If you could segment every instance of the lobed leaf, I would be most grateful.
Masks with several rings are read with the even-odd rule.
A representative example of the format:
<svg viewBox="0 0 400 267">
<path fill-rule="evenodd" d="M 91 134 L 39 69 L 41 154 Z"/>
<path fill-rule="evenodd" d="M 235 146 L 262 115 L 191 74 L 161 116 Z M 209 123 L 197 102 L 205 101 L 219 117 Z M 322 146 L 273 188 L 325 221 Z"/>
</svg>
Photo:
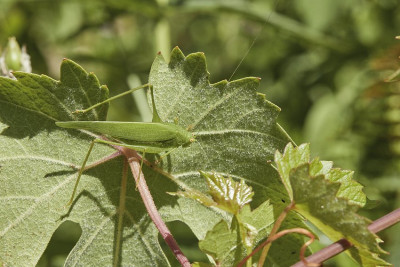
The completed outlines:
<svg viewBox="0 0 400 267">
<path fill-rule="evenodd" d="M 82 230 L 82 235 L 67 259 L 64 265 L 100 266 L 111 265 L 115 262 L 132 263 L 143 266 L 151 262 L 155 266 L 167 266 L 168 262 L 157 240 L 157 232 L 141 203 L 132 180 L 128 184 L 128 192 L 134 201 L 128 201 L 124 219 L 124 229 L 121 244 L 117 242 L 118 209 L 121 180 L 122 161 L 117 159 L 97 167 L 87 172 L 82 179 L 77 197 L 69 210 L 65 206 L 71 194 L 76 178 L 76 168 L 80 167 L 92 137 L 78 131 L 67 131 L 55 126 L 56 120 L 89 119 L 104 119 L 107 106 L 101 108 L 92 113 L 78 117 L 71 115 L 72 111 L 107 98 L 107 89 L 99 85 L 97 78 L 69 60 L 64 60 L 61 66 L 61 81 L 56 81 L 46 76 L 22 73 L 15 73 L 17 81 L 0 77 L 0 167 L 0 258 L 3 266 L 34 266 L 41 256 L 54 232 L 65 220 L 78 222 Z M 110 154 L 114 150 L 106 146 L 96 146 L 89 162 Z"/>
<path fill-rule="evenodd" d="M 55 121 L 59 120 L 63 121 L 74 120 L 105 120 L 108 106 L 107 104 L 99 107 L 89 113 L 81 115 L 74 115 L 72 112 L 84 106 L 91 106 L 108 98 L 108 89 L 104 86 L 100 86 L 98 79 L 93 73 L 88 73 L 75 63 L 70 60 L 65 59 L 61 66 L 61 77 L 59 82 L 47 76 L 21 72 L 12 72 L 17 80 L 0 77 L 0 100 L 3 103 L 12 104 L 18 110 L 29 112 L 36 112 Z M 4 112 L 2 120 L 7 121 Z"/>
<path fill-rule="evenodd" d="M 329 180 L 333 182 L 339 182 L 339 189 L 337 195 L 339 197 L 343 197 L 352 203 L 360 206 L 360 207 L 364 206 L 367 200 L 365 194 L 362 192 L 363 186 L 354 180 L 353 177 L 354 172 L 337 168 L 332 168 L 333 163 L 328 161 L 321 161 L 317 158 L 311 161 L 310 160 L 310 151 L 309 144 L 303 144 L 296 148 L 292 145 L 288 143 L 283 154 L 281 154 L 278 150 L 275 155 L 275 160 L 279 174 L 288 192 L 289 196 L 293 199 L 293 192 L 290 181 L 290 172 L 295 168 L 303 164 L 310 164 L 310 172 L 312 176 L 323 175 Z"/>
<path fill-rule="evenodd" d="M 207 232 L 205 239 L 200 241 L 199 244 L 200 249 L 212 256 L 215 262 L 216 266 L 235 266 L 240 260 L 246 256 L 244 252 L 243 246 L 241 242 L 239 231 L 237 228 L 231 230 L 226 221 L 222 220 L 217 224 L 214 227 L 211 231 Z"/>
<path fill-rule="evenodd" d="M 46 76 L 21 73 L 16 73 L 17 81 L 0 79 L 0 122 L 5 125 L 0 135 L 0 215 L 0 255 L 7 266 L 35 265 L 55 230 L 65 220 L 77 221 L 82 229 L 82 236 L 68 258 L 65 265 L 111 265 L 116 262 L 122 265 L 131 264 L 142 266 L 151 262 L 153 266 L 169 266 L 158 242 L 156 230 L 147 214 L 131 178 L 128 184 L 126 210 L 118 210 L 120 196 L 122 160 L 115 159 L 85 172 L 78 187 L 76 198 L 69 211 L 63 209 L 70 196 L 76 176 L 76 169 L 80 166 L 93 137 L 85 131 L 60 129 L 53 122 L 60 120 L 103 120 L 107 109 L 103 105 L 88 114 L 72 115 L 72 111 L 85 108 L 108 97 L 106 88 L 98 85 L 98 79 L 67 59 L 61 66 L 61 81 L 56 81 Z M 251 205 L 257 206 L 269 199 L 274 207 L 274 217 L 279 214 L 288 198 L 275 170 L 265 162 L 272 159 L 276 150 L 282 150 L 291 139 L 276 122 L 279 109 L 255 91 L 260 81 L 256 78 L 247 78 L 231 82 L 224 81 L 214 84 L 209 83 L 204 54 L 198 52 L 185 57 L 177 47 L 172 53 L 170 63 L 166 63 L 160 54 L 154 61 L 149 78 L 154 87 L 155 101 L 160 116 L 164 121 L 172 122 L 176 119 L 195 134 L 197 141 L 189 147 L 176 149 L 159 166 L 164 172 L 159 172 L 144 167 L 146 179 L 160 213 L 166 221 L 179 220 L 187 224 L 199 239 L 203 239 L 206 235 L 221 219 L 230 220 L 225 214 L 189 199 L 172 197 L 165 193 L 177 191 L 178 187 L 206 193 L 207 187 L 198 170 L 208 171 L 242 180 L 251 186 L 255 193 Z M 277 251 L 270 254 L 272 261 L 285 256 L 292 264 L 299 259 L 290 252 L 299 250 L 302 240 L 292 238 L 290 251 L 286 249 L 286 244 L 276 244 Z M 96 145 L 89 160 L 89 164 L 113 152 L 109 146 Z M 124 212 L 123 231 L 117 232 L 118 212 Z M 301 219 L 295 216 L 291 224 L 303 226 Z M 147 155 L 151 161 L 154 155 Z"/>
<path fill-rule="evenodd" d="M 344 237 L 351 242 L 355 247 L 350 251 L 354 259 L 364 266 L 387 266 L 388 264 L 377 256 L 384 251 L 378 246 L 378 237 L 367 229 L 370 222 L 367 218 L 361 216 L 356 213 L 360 206 L 360 198 L 365 200 L 365 196 L 361 197 L 361 186 L 351 179 L 352 173 L 338 169 L 332 169 L 332 163 L 320 162 L 317 159 L 309 162 L 309 145 L 302 145 L 296 148 L 288 144 L 282 156 L 278 151 L 275 160 L 282 179 L 286 183 L 290 183 L 291 194 L 292 199 L 295 203 L 295 210 L 302 215 L 317 227 L 332 240 L 338 240 Z"/>
<path fill-rule="evenodd" d="M 217 204 L 217 207 L 227 211 L 233 214 L 237 214 L 243 206 L 251 202 L 254 193 L 252 190 L 252 188 L 246 185 L 242 179 L 239 183 L 235 181 L 231 178 L 224 178 L 223 176 L 215 174 L 209 174 L 202 172 L 203 177 L 206 179 L 209 189 L 209 193 Z"/>
</svg>

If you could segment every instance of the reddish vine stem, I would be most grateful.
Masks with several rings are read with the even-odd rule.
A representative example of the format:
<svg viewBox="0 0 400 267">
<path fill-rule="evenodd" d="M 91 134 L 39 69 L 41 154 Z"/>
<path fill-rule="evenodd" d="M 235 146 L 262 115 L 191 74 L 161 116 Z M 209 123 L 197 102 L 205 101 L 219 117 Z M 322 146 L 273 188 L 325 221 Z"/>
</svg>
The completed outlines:
<svg viewBox="0 0 400 267">
<path fill-rule="evenodd" d="M 300 252 L 300 255 L 301 261 L 305 263 L 308 266 L 312 267 L 319 266 L 319 264 L 317 264 L 311 263 L 306 261 L 305 257 L 305 253 L 308 246 L 315 240 L 315 236 L 309 231 L 303 228 L 291 228 L 293 229 L 289 229 L 283 230 L 273 235 L 270 235 L 271 238 L 269 238 L 252 251 L 252 253 L 245 257 L 236 267 L 240 267 L 244 265 L 248 259 L 254 255 L 256 253 L 262 248 L 276 240 L 281 237 L 287 234 L 293 233 L 297 233 L 302 234 L 307 236 L 311 239 L 302 245 Z"/>
<path fill-rule="evenodd" d="M 112 159 L 122 155 L 123 154 L 119 151 L 114 152 L 114 153 L 107 156 L 91 164 L 86 165 L 84 169 L 84 171 L 85 171 L 92 168 L 102 164 L 108 161 L 112 160 Z"/>
<path fill-rule="evenodd" d="M 309 262 L 321 263 L 351 247 L 352 245 L 347 239 L 342 239 L 324 248 L 310 256 L 305 259 Z M 400 222 L 400 207 L 390 213 L 376 220 L 367 227 L 371 232 L 376 233 L 393 225 Z M 306 265 L 301 261 L 291 266 L 294 267 L 305 267 Z"/>
<path fill-rule="evenodd" d="M 137 187 L 147 211 L 150 217 L 163 238 L 172 251 L 179 262 L 182 266 L 186 267 L 190 267 L 191 265 L 189 261 L 183 253 L 179 247 L 179 246 L 159 214 L 152 197 L 143 174 L 140 170 L 140 165 L 139 160 L 140 156 L 133 150 L 121 147 L 113 146 L 123 153 L 127 159 L 132 172 L 134 178 L 137 184 Z"/>
<path fill-rule="evenodd" d="M 293 209 L 295 205 L 296 204 L 292 201 L 282 212 L 276 220 L 268 238 L 265 242 L 265 245 L 261 245 L 260 247 L 264 247 L 261 254 L 258 264 L 258 267 L 262 267 L 263 266 L 268 253 L 270 247 L 272 243 L 267 241 L 273 238 L 279 229 L 282 223 L 286 217 L 289 212 L 289 211 Z"/>
<path fill-rule="evenodd" d="M 243 259 L 241 260 L 237 266 L 238 267 L 240 267 L 244 265 L 250 257 L 251 257 L 256 253 L 262 248 L 263 248 L 263 250 L 258 263 L 258 266 L 263 266 L 265 260 L 268 253 L 268 251 L 272 241 L 276 239 L 272 239 L 278 234 L 277 232 L 279 229 L 283 221 L 290 210 L 294 207 L 295 203 L 291 202 L 281 213 L 276 220 L 267 240 L 265 241 L 261 244 L 248 255 Z"/>
</svg>

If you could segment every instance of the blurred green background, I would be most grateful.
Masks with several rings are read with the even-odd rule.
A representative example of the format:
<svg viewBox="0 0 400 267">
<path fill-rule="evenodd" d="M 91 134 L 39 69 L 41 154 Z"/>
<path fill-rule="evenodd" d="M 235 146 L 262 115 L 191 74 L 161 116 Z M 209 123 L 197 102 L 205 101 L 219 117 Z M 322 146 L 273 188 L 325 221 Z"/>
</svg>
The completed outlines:
<svg viewBox="0 0 400 267">
<path fill-rule="evenodd" d="M 267 98 L 282 108 L 279 121 L 297 144 L 310 141 L 313 154 L 321 159 L 334 161 L 336 166 L 355 171 L 355 178 L 366 186 L 365 191 L 369 198 L 380 201 L 378 207 L 363 210 L 362 214 L 374 220 L 400 206 L 400 87 L 398 82 L 384 82 L 387 78 L 399 68 L 400 40 L 395 40 L 395 36 L 400 34 L 400 6 L 397 0 L 263 0 L 255 1 L 233 0 L 221 1 L 149 0 L 145 1 L 79 0 L 0 0 L 0 52 L 6 45 L 9 37 L 15 36 L 18 42 L 25 45 L 31 57 L 33 72 L 59 79 L 59 67 L 63 58 L 70 58 L 98 76 L 102 84 L 106 84 L 114 95 L 134 86 L 147 82 L 149 69 L 158 50 L 168 59 L 170 50 L 178 45 L 185 54 L 201 51 L 206 55 L 211 82 L 253 76 L 262 77 L 259 91 L 266 94 Z M 60 266 L 80 235 L 78 225 L 64 224 L 55 235 L 40 263 L 41 266 Z M 143 92 L 135 97 L 125 97 L 112 103 L 109 118 L 113 120 L 149 120 L 149 114 Z M 400 224 L 381 233 L 384 248 L 392 253 L 385 258 L 394 265 L 400 265 Z M 182 224 L 174 223 L 173 229 L 191 260 L 200 260 L 205 258 L 199 254 L 197 243 L 190 230 L 182 230 Z M 351 266 L 343 255 L 332 261 L 325 266 Z M 323 246 L 329 243 L 322 239 Z M 235 70 L 241 60 L 242 64 Z"/>
</svg>

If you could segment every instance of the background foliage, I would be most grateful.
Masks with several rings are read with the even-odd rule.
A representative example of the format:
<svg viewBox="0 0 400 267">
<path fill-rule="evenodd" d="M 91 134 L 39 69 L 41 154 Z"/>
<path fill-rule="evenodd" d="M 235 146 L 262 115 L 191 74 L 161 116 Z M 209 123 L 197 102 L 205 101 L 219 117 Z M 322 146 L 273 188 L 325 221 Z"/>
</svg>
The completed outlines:
<svg viewBox="0 0 400 267">
<path fill-rule="evenodd" d="M 364 184 L 369 198 L 381 200 L 380 207 L 363 211 L 367 217 L 374 219 L 400 206 L 400 181 L 399 176 L 400 134 L 399 87 L 397 83 L 383 83 L 384 79 L 399 68 L 400 43 L 393 38 L 400 33 L 396 31 L 396 25 L 400 25 L 400 8 L 396 0 L 340 0 L 318 1 L 314 0 L 204 1 L 165 0 L 153 1 L 112 1 L 88 0 L 28 1 L 0 0 L 0 46 L 4 46 L 9 36 L 15 36 L 19 42 L 26 45 L 32 60 L 33 73 L 47 73 L 58 80 L 60 62 L 64 57 L 73 59 L 87 69 L 96 73 L 102 84 L 107 84 L 112 95 L 147 81 L 147 74 L 157 51 L 161 51 L 167 59 L 173 46 L 179 46 L 185 54 L 202 50 L 207 56 L 208 68 L 211 74 L 211 82 L 228 79 L 253 42 L 257 38 L 254 45 L 233 78 L 257 76 L 262 78 L 260 89 L 267 94 L 267 98 L 282 108 L 279 121 L 297 143 L 311 142 L 311 151 L 325 160 L 333 160 L 338 166 L 356 171 L 355 178 Z M 61 229 L 54 236 L 42 261 L 43 265 L 60 265 L 79 235 L 79 227 L 63 225 L 68 228 L 76 229 L 76 237 Z M 112 104 L 109 119 L 117 120 L 148 120 L 149 113 L 143 112 L 146 102 L 138 95 L 137 100 L 127 97 Z M 383 248 L 392 252 L 386 260 L 394 264 L 399 263 L 400 237 L 394 233 L 400 226 L 395 226 L 380 235 L 385 242 Z M 180 242 L 186 245 L 190 257 L 197 260 L 197 242 L 183 232 Z"/>
</svg>

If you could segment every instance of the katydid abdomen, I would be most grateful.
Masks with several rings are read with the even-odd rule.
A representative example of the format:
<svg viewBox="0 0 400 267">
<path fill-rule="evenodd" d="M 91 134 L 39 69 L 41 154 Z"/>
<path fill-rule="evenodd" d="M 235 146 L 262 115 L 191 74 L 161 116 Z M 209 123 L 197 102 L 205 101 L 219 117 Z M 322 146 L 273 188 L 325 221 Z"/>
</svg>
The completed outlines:
<svg viewBox="0 0 400 267">
<path fill-rule="evenodd" d="M 56 122 L 57 126 L 65 128 L 82 129 L 91 131 L 102 134 L 108 135 L 112 137 L 124 139 L 128 142 L 130 148 L 140 151 L 145 151 L 148 153 L 158 153 L 182 146 L 188 145 L 194 141 L 194 137 L 193 134 L 178 125 L 170 123 L 138 122 L 124 122 L 102 121 L 70 121 L 66 122 Z"/>
</svg>

